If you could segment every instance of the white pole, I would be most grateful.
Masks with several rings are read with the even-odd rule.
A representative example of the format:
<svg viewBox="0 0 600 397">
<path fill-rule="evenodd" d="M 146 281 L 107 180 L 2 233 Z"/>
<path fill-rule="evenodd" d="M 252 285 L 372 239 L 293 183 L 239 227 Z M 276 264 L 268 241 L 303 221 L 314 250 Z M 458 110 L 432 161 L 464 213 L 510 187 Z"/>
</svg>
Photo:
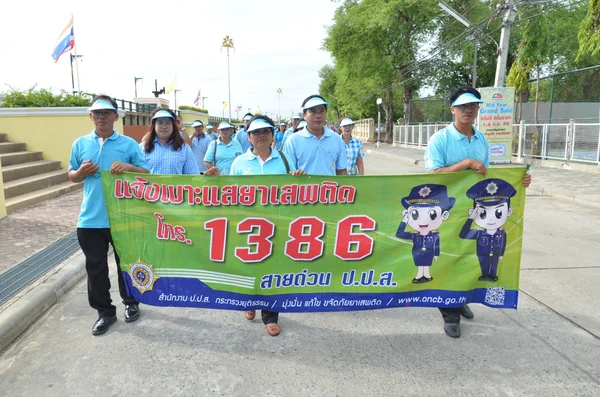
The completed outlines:
<svg viewBox="0 0 600 397">
<path fill-rule="evenodd" d="M 77 88 L 79 93 L 81 93 L 80 82 L 78 67 L 78 58 L 76 49 L 77 45 L 77 40 L 74 40 L 74 46 L 73 50 L 75 59 L 75 68 L 77 79 Z M 74 20 L 73 13 L 72 15 L 71 13 L 73 33 L 75 31 L 74 26 Z"/>
<path fill-rule="evenodd" d="M 228 104 L 229 116 L 229 120 L 228 120 L 231 124 L 231 98 L 230 79 L 230 70 L 229 51 L 229 47 L 227 47 L 227 51 L 228 69 L 228 98 L 229 102 Z"/>
<path fill-rule="evenodd" d="M 505 0 L 505 7 L 507 7 L 506 13 L 503 19 L 501 34 L 500 45 L 497 61 L 497 64 L 494 87 L 503 87 L 505 82 L 506 66 L 507 62 L 510 34 L 510 26 L 516 18 L 517 12 L 515 5 L 511 0 Z"/>
</svg>

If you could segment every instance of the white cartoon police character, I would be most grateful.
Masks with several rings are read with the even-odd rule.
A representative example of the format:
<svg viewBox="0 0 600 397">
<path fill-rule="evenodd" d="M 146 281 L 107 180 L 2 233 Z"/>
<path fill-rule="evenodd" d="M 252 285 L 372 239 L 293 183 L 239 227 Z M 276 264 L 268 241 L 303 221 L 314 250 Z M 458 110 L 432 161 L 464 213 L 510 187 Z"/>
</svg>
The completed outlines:
<svg viewBox="0 0 600 397">
<path fill-rule="evenodd" d="M 512 215 L 513 210 L 510 204 L 510 200 L 516 193 L 514 187 L 509 183 L 501 179 L 490 178 L 473 185 L 465 194 L 474 201 L 473 208 L 469 210 L 469 217 L 458 236 L 463 239 L 477 240 L 477 252 L 482 274 L 479 281 L 497 281 L 498 264 L 503 258 L 506 247 L 506 233 L 502 228 L 506 223 L 508 217 Z M 471 229 L 473 222 L 484 230 Z"/>
<path fill-rule="evenodd" d="M 414 262 L 418 269 L 416 277 L 413 279 L 413 283 L 422 283 L 432 281 L 430 270 L 433 260 L 437 260 L 440 254 L 440 236 L 437 230 L 449 216 L 449 212 L 455 203 L 455 198 L 448 197 L 446 186 L 434 184 L 424 184 L 412 188 L 408 197 L 402 198 L 401 202 L 405 209 L 403 213 L 404 217 L 395 235 L 399 238 L 413 241 L 412 253 Z M 407 224 L 417 233 L 405 231 Z"/>
</svg>

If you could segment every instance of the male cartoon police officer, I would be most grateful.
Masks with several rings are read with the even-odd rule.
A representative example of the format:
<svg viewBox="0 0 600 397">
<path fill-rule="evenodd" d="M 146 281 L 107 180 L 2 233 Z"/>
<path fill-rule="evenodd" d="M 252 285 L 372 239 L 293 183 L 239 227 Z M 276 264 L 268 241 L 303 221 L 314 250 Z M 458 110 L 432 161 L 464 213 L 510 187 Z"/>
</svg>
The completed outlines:
<svg viewBox="0 0 600 397">
<path fill-rule="evenodd" d="M 470 188 L 466 194 L 470 199 L 474 200 L 474 206 L 469 211 L 469 216 L 459 235 L 463 239 L 477 240 L 477 252 L 482 274 L 479 281 L 497 281 L 498 264 L 503 258 L 506 247 L 506 233 L 502 228 L 513 211 L 509 201 L 517 192 L 510 183 L 498 178 L 490 178 L 477 183 Z M 473 222 L 484 230 L 471 229 Z"/>
<path fill-rule="evenodd" d="M 402 198 L 401 202 L 405 209 L 403 213 L 404 217 L 395 235 L 399 238 L 413 241 L 412 253 L 414 262 L 418 269 L 416 277 L 413 279 L 413 283 L 422 283 L 431 281 L 430 268 L 434 259 L 437 260 L 440 254 L 440 236 L 437 230 L 449 216 L 449 212 L 455 203 L 455 198 L 447 196 L 447 190 L 446 186 L 435 184 L 424 184 L 412 188 L 408 197 Z M 405 231 L 407 224 L 417 232 L 415 233 Z"/>
</svg>

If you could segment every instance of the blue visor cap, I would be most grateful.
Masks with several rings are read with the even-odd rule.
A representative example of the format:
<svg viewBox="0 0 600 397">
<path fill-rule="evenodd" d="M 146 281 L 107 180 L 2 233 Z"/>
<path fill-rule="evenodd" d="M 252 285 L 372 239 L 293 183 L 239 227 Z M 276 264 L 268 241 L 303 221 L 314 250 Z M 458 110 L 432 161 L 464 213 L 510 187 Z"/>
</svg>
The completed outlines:
<svg viewBox="0 0 600 397">
<path fill-rule="evenodd" d="M 153 116 L 152 120 L 154 120 L 160 118 L 168 118 L 175 119 L 172 114 L 165 110 L 160 110 Z"/>
<path fill-rule="evenodd" d="M 322 105 L 325 105 L 323 106 L 328 107 L 328 103 L 322 99 L 317 97 L 313 97 L 315 98 L 312 98 L 308 101 L 306 103 L 303 107 L 303 110 L 309 109 L 315 107 Z"/>
<path fill-rule="evenodd" d="M 302 119 L 302 115 L 299 113 L 297 113 L 293 115 L 292 118 L 293 119 L 298 119 L 298 120 Z"/>
<path fill-rule="evenodd" d="M 307 126 L 307 122 L 304 120 L 302 120 L 302 122 L 301 120 L 297 126 L 297 128 L 303 128 Z"/>
<path fill-rule="evenodd" d="M 96 100 L 92 105 L 92 106 L 87 109 L 89 113 L 90 112 L 97 110 L 111 110 L 116 112 L 117 110 L 110 102 L 103 100 Z"/>
<path fill-rule="evenodd" d="M 483 103 L 483 101 L 482 100 L 477 98 L 474 94 L 470 93 L 465 93 L 458 97 L 451 105 L 451 107 L 458 106 L 471 103 Z"/>
<path fill-rule="evenodd" d="M 201 126 L 203 126 L 203 123 L 200 121 L 194 121 L 191 126 L 193 128 Z"/>
<path fill-rule="evenodd" d="M 247 133 L 250 133 L 257 130 L 265 128 L 269 128 L 273 130 L 274 130 L 274 127 L 264 120 L 260 119 L 255 119 L 255 120 L 251 122 L 249 126 L 248 125 Z"/>
<path fill-rule="evenodd" d="M 212 129 L 213 127 L 213 125 L 212 124 L 208 124 L 205 126 L 209 129 Z"/>
<path fill-rule="evenodd" d="M 340 126 L 343 127 L 353 125 L 355 124 L 355 122 L 349 118 L 345 118 L 340 122 Z"/>
<path fill-rule="evenodd" d="M 246 115 L 243 119 L 244 121 L 248 121 L 252 119 L 252 116 L 248 115 Z"/>
<path fill-rule="evenodd" d="M 230 128 L 234 128 L 234 126 L 227 122 L 221 122 L 218 128 L 220 130 Z"/>
</svg>

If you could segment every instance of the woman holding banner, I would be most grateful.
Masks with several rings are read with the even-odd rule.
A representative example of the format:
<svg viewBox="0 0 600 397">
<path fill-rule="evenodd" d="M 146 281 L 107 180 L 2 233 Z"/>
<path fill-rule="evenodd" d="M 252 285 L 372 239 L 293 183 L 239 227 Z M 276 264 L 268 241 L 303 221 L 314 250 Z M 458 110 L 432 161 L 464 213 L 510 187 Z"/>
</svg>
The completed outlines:
<svg viewBox="0 0 600 397">
<path fill-rule="evenodd" d="M 151 174 L 198 174 L 200 173 L 193 153 L 189 145 L 186 144 L 179 130 L 175 114 L 171 109 L 157 109 L 152 112 L 152 118 L 150 130 L 139 145 L 146 163 L 149 165 Z"/>
<path fill-rule="evenodd" d="M 252 146 L 247 152 L 235 159 L 231 167 L 230 175 L 249 175 L 272 174 L 290 174 L 294 176 L 306 175 L 305 171 L 295 169 L 291 162 L 282 151 L 277 151 L 272 148 L 275 126 L 272 120 L 266 116 L 260 115 L 256 115 L 249 122 L 247 128 L 248 138 Z M 278 323 L 278 313 L 266 310 L 261 310 L 261 317 L 269 335 L 276 336 L 280 334 L 280 327 Z M 249 310 L 245 312 L 245 318 L 250 321 L 254 320 L 256 314 L 256 310 Z"/>
</svg>

